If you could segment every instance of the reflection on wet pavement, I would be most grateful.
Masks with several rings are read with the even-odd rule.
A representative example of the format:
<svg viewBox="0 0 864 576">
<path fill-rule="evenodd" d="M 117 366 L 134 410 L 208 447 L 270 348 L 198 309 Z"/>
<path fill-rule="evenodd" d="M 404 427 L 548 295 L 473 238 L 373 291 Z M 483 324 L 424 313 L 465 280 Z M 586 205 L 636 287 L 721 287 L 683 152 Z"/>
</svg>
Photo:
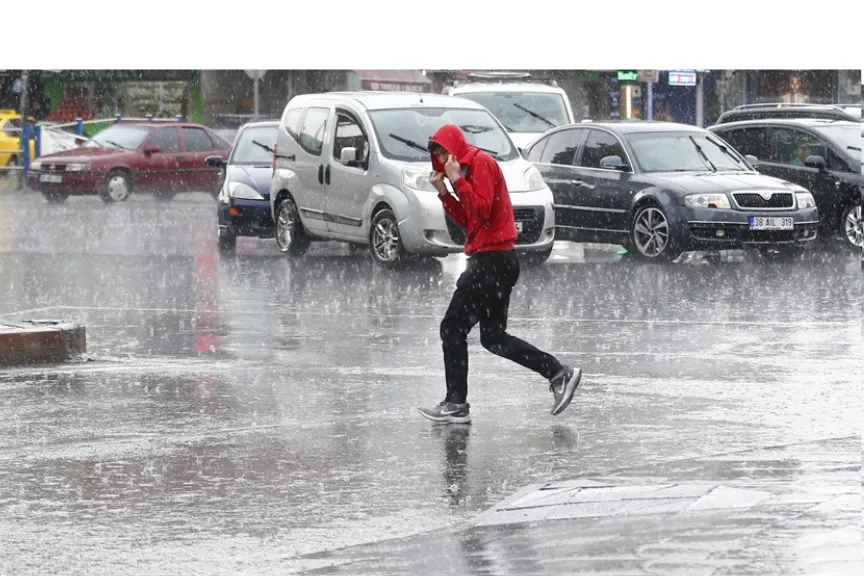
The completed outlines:
<svg viewBox="0 0 864 576">
<path fill-rule="evenodd" d="M 860 436 L 862 276 L 856 258 L 834 256 L 783 264 L 746 257 L 718 264 L 640 265 L 621 260 L 610 250 L 563 246 L 547 266 L 524 271 L 511 306 L 510 331 L 582 366 L 587 376 L 572 406 L 557 419 L 548 415 L 548 388 L 539 378 L 483 351 L 472 334 L 470 395 L 474 425 L 436 429 L 412 413 L 412 406 L 437 402 L 444 392 L 438 326 L 463 263 L 461 257 L 390 274 L 337 244 L 316 246 L 310 257 L 296 262 L 281 256 L 270 241 L 242 240 L 235 258 L 216 254 L 214 204 L 205 196 L 179 197 L 167 207 L 143 197 L 108 207 L 93 199 L 73 199 L 65 206 L 46 205 L 38 198 L 0 194 L 0 318 L 64 317 L 87 325 L 91 363 L 0 372 L 0 573 L 280 574 L 297 569 L 337 573 L 496 573 L 561 573 L 561 569 L 623 574 L 711 573 L 696 542 L 735 540 L 711 558 L 734 573 L 793 574 L 826 550 L 817 544 L 830 526 L 841 542 L 855 519 L 848 515 L 850 492 L 860 490 L 860 442 L 840 440 Z M 527 485 L 578 478 L 631 484 L 703 482 L 770 493 L 784 505 L 716 518 L 581 519 L 577 530 L 548 522 L 534 528 L 478 528 L 452 533 Z M 467 549 L 468 559 L 438 571 L 440 557 Z M 289 559 L 389 538 L 401 539 L 385 544 Z M 558 534 L 570 550 L 545 562 Z M 758 541 L 762 546 L 747 565 L 741 558 Z M 691 557 L 700 571 L 681 572 Z M 803 502 L 803 494 L 828 496 Z"/>
</svg>

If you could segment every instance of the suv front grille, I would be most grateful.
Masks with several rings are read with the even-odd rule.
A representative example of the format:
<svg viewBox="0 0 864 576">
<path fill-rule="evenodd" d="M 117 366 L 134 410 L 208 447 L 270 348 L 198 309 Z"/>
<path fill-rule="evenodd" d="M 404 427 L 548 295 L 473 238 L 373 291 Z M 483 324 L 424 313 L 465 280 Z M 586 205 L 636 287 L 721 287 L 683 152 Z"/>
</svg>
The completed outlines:
<svg viewBox="0 0 864 576">
<path fill-rule="evenodd" d="M 794 205 L 794 199 L 792 194 L 787 192 L 775 192 L 767 200 L 758 193 L 734 193 L 733 195 L 738 206 L 742 208 L 753 209 L 791 209 Z"/>
</svg>

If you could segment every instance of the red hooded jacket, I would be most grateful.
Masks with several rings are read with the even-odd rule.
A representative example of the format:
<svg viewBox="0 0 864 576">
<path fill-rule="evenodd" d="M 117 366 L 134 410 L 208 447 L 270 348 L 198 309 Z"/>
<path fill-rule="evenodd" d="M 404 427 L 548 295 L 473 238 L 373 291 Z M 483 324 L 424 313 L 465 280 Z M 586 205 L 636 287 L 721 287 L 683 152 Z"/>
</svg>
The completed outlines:
<svg viewBox="0 0 864 576">
<path fill-rule="evenodd" d="M 429 140 L 441 146 L 457 159 L 463 167 L 468 166 L 467 174 L 452 183 L 458 200 L 450 194 L 441 196 L 445 212 L 461 227 L 467 230 L 467 238 L 464 250 L 467 256 L 483 252 L 514 250 L 514 242 L 518 236 L 510 196 L 501 170 L 496 160 L 486 153 L 468 144 L 462 131 L 456 125 L 444 125 Z M 432 164 L 435 171 L 447 174 L 444 167 L 433 155 Z"/>
</svg>

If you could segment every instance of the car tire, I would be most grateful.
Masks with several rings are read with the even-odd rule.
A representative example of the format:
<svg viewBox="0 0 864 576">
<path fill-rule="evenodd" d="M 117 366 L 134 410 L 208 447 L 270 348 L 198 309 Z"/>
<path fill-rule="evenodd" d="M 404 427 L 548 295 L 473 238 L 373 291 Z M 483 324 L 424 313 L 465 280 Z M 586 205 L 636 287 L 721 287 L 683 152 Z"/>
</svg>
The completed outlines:
<svg viewBox="0 0 864 576">
<path fill-rule="evenodd" d="M 219 235 L 217 238 L 217 248 L 220 253 L 234 253 L 236 248 L 237 235 L 230 233 L 225 235 Z"/>
<path fill-rule="evenodd" d="M 49 203 L 56 204 L 65 202 L 68 198 L 70 194 L 64 191 L 43 191 L 42 194 L 43 196 Z"/>
<path fill-rule="evenodd" d="M 164 191 L 162 192 L 156 192 L 154 195 L 158 201 L 165 202 L 169 202 L 174 199 L 176 193 L 172 191 Z"/>
<path fill-rule="evenodd" d="M 276 210 L 275 226 L 276 230 L 276 242 L 280 251 L 292 257 L 302 256 L 308 251 L 310 240 L 303 227 L 296 204 L 292 197 L 287 197 L 279 204 Z"/>
<path fill-rule="evenodd" d="M 127 200 L 132 192 L 132 185 L 130 177 L 128 173 L 122 170 L 114 170 L 110 172 L 106 178 L 100 194 L 101 199 L 105 202 L 122 202 Z"/>
<path fill-rule="evenodd" d="M 553 247 L 551 247 L 547 250 L 536 252 L 528 252 L 523 254 L 522 257 L 523 261 L 529 266 L 533 267 L 542 265 L 550 258 L 553 252 Z"/>
<path fill-rule="evenodd" d="M 630 225 L 630 234 L 628 250 L 639 260 L 654 262 L 672 262 L 681 255 L 682 251 L 676 244 L 673 226 L 661 205 L 651 202 L 638 207 L 635 212 Z"/>
<path fill-rule="evenodd" d="M 398 269 L 404 267 L 408 262 L 408 255 L 402 243 L 395 214 L 388 207 L 377 212 L 371 219 L 369 234 L 369 246 L 373 261 L 381 267 L 389 269 Z"/>
<path fill-rule="evenodd" d="M 864 222 L 862 222 L 862 204 L 853 204 L 846 208 L 841 219 L 840 234 L 845 247 L 850 250 L 857 253 L 861 251 L 864 244 Z"/>
</svg>

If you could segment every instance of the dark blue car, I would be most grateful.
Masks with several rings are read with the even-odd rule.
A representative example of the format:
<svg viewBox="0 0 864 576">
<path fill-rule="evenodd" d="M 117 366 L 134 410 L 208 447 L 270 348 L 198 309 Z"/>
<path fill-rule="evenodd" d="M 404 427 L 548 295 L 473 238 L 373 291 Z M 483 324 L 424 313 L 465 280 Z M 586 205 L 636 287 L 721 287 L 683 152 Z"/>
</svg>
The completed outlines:
<svg viewBox="0 0 864 576">
<path fill-rule="evenodd" d="M 207 157 L 207 165 L 224 167 L 224 177 L 217 200 L 218 232 L 218 247 L 220 251 L 234 251 L 237 236 L 268 238 L 274 237 L 275 228 L 270 209 L 270 183 L 273 165 L 273 151 L 277 139 L 278 122 L 250 122 L 239 129 L 226 164 L 218 157 Z"/>
</svg>

